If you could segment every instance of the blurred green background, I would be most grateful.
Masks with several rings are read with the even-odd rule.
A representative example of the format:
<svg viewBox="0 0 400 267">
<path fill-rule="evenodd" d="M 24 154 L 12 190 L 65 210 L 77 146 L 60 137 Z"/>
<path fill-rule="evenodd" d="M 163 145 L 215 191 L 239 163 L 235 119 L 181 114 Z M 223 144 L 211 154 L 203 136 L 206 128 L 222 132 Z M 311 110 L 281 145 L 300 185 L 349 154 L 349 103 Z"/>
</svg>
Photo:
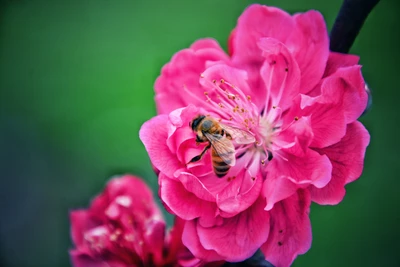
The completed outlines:
<svg viewBox="0 0 400 267">
<path fill-rule="evenodd" d="M 227 38 L 239 15 L 252 1 L 213 0 L 191 1 L 131 1 L 91 0 L 69 1 L 46 0 L 38 1 L 9 0 L 0 2 L 0 201 L 0 266 L 70 266 L 67 250 L 72 246 L 69 235 L 68 211 L 73 208 L 86 207 L 93 196 L 101 191 L 110 175 L 128 172 L 144 177 L 157 193 L 157 183 L 144 148 L 137 136 L 142 123 L 155 115 L 153 84 L 161 69 L 174 53 L 202 37 L 214 37 L 226 48 Z M 361 179 L 347 186 L 347 195 L 339 206 L 312 206 L 313 244 L 309 252 L 295 261 L 294 267 L 331 266 L 400 266 L 399 233 L 400 214 L 399 111 L 399 30 L 400 25 L 398 17 L 400 3 L 396 0 L 382 0 L 368 18 L 350 52 L 360 55 L 365 78 L 373 91 L 374 103 L 371 111 L 361 119 L 371 133 L 371 143 L 367 152 L 364 174 Z M 297 0 L 261 1 L 261 3 L 280 7 L 292 13 L 316 8 L 323 14 L 330 30 L 342 1 Z"/>
</svg>

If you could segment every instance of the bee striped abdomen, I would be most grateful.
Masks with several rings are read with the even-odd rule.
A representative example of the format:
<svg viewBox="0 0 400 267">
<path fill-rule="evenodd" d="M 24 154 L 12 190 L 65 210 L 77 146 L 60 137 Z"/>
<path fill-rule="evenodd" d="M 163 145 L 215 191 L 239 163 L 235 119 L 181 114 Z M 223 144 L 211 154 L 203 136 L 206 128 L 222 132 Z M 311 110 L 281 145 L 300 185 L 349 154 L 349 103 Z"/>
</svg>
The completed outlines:
<svg viewBox="0 0 400 267">
<path fill-rule="evenodd" d="M 216 151 L 215 149 L 212 149 L 212 162 L 214 171 L 216 175 L 220 178 L 226 175 L 228 172 L 230 168 L 230 167 L 221 157 Z"/>
</svg>

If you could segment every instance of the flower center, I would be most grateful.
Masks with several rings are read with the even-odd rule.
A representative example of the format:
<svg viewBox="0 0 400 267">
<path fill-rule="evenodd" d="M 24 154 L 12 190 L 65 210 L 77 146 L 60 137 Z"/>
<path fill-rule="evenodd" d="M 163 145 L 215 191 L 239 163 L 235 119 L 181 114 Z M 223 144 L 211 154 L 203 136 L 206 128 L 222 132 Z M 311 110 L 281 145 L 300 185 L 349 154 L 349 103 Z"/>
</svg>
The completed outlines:
<svg viewBox="0 0 400 267">
<path fill-rule="evenodd" d="M 257 106 L 251 100 L 251 96 L 245 95 L 241 89 L 222 78 L 220 81 L 215 80 L 209 81 L 206 80 L 205 85 L 210 90 L 203 93 L 206 97 L 206 106 L 209 111 L 214 113 L 213 116 L 217 117 L 221 123 L 233 127 L 246 131 L 250 135 L 254 136 L 254 142 L 246 144 L 241 144 L 236 147 L 236 156 L 240 158 L 245 154 L 249 154 L 249 161 L 248 165 L 252 165 L 256 157 L 263 167 L 273 158 L 272 147 L 274 139 L 280 130 L 281 125 L 281 108 L 274 106 L 267 112 L 260 112 Z"/>
</svg>

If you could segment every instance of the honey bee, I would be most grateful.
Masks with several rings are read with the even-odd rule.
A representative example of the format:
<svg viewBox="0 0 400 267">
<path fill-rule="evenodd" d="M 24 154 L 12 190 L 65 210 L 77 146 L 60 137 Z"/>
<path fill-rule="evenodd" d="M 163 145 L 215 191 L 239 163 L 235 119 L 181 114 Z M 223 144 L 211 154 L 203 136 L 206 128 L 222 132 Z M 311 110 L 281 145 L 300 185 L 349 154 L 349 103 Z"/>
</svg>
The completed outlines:
<svg viewBox="0 0 400 267">
<path fill-rule="evenodd" d="M 234 166 L 236 162 L 235 152 L 235 148 L 232 142 L 232 138 L 239 144 L 247 144 L 255 142 L 255 138 L 249 133 L 243 130 L 229 126 L 221 124 L 215 119 L 209 116 L 199 115 L 188 124 L 196 134 L 196 142 L 200 143 L 204 142 L 208 142 L 208 144 L 201 153 L 200 155 L 193 157 L 189 163 L 196 162 L 202 158 L 207 150 L 211 148 L 211 156 L 214 173 L 220 178 L 221 178 L 227 174 L 231 166 Z"/>
</svg>

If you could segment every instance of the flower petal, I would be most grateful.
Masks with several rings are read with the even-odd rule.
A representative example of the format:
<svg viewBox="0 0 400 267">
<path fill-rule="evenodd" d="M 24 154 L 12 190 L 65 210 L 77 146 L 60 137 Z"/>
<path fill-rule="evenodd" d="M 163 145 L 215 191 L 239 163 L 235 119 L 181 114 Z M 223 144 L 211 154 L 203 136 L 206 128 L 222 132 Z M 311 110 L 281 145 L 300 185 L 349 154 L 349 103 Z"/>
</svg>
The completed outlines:
<svg viewBox="0 0 400 267">
<path fill-rule="evenodd" d="M 210 221 L 210 225 L 215 219 L 216 214 L 217 210 L 217 207 L 215 203 L 198 198 L 196 195 L 190 192 L 184 187 L 180 181 L 177 181 L 168 177 L 162 173 L 160 173 L 159 178 L 159 183 L 160 187 L 159 191 L 160 197 L 166 206 L 170 209 L 172 213 L 185 220 L 191 220 L 200 217 L 204 217 L 205 220 Z"/>
<path fill-rule="evenodd" d="M 321 85 L 321 94 L 318 101 L 321 103 L 333 103 L 339 106 L 343 110 L 346 124 L 349 124 L 359 118 L 366 108 L 368 101 L 368 94 L 367 94 L 364 80 L 362 76 L 360 65 L 355 65 L 353 66 L 340 68 L 332 75 L 324 79 Z"/>
<path fill-rule="evenodd" d="M 241 177 L 237 177 L 230 182 L 217 196 L 217 204 L 219 209 L 224 213 L 229 214 L 229 217 L 237 214 L 245 210 L 251 206 L 257 199 L 260 193 L 262 185 L 262 177 L 251 177 L 248 175 L 242 174 Z M 245 192 L 241 192 L 241 187 L 244 179 L 248 179 L 252 182 L 252 186 Z M 226 217 L 222 213 L 221 216 Z"/>
<path fill-rule="evenodd" d="M 334 52 L 330 52 L 325 71 L 324 76 L 325 77 L 329 76 L 335 72 L 338 68 L 345 67 L 353 66 L 358 64 L 359 60 L 359 56 L 354 55 L 350 54 L 345 54 Z"/>
<path fill-rule="evenodd" d="M 159 115 L 144 123 L 140 129 L 139 136 L 145 147 L 154 166 L 159 170 L 169 176 L 172 177 L 176 170 L 184 167 L 184 164 L 178 161 L 175 154 L 171 152 L 171 151 L 167 145 L 168 131 L 168 115 Z"/>
<path fill-rule="evenodd" d="M 163 114 L 168 113 L 178 108 L 184 107 L 191 103 L 194 104 L 201 104 L 203 98 L 204 100 L 203 90 L 199 83 L 200 74 L 205 70 L 207 62 L 214 61 L 227 61 L 228 58 L 224 51 L 220 48 L 214 40 L 208 39 L 204 39 L 194 43 L 191 48 L 180 51 L 173 56 L 170 62 L 165 65 L 162 69 L 161 74 L 157 79 L 154 86 L 156 94 L 155 100 L 156 102 L 158 114 Z"/>
<path fill-rule="evenodd" d="M 266 259 L 276 267 L 289 267 L 298 254 L 303 254 L 308 251 L 311 246 L 312 237 L 309 217 L 310 197 L 308 190 L 300 190 L 291 197 L 275 204 L 274 208 L 270 212 L 271 216 L 270 221 L 271 226 L 270 235 L 267 242 L 261 247 Z"/>
<path fill-rule="evenodd" d="M 289 180 L 286 176 L 273 175 L 269 175 L 263 185 L 263 194 L 266 198 L 267 204 L 265 208 L 268 211 L 272 209 L 276 203 L 289 197 L 295 193 L 300 186 Z"/>
<path fill-rule="evenodd" d="M 232 37 L 231 46 L 233 51 L 232 60 L 236 62 L 252 64 L 257 64 L 257 62 L 262 62 L 261 55 L 261 51 L 257 45 L 258 41 L 263 37 L 269 37 L 274 38 L 282 42 L 286 40 L 291 33 L 295 25 L 292 17 L 287 13 L 277 8 L 264 6 L 256 4 L 253 4 L 246 9 L 239 18 L 235 31 L 234 37 Z"/>
<path fill-rule="evenodd" d="M 301 81 L 300 92 L 306 94 L 316 86 L 322 77 L 323 75 L 329 54 L 329 39 L 324 19 L 319 12 L 312 10 L 307 12 L 294 15 L 295 27 L 292 34 L 285 43 L 286 45 L 293 55 L 301 71 Z"/>
<path fill-rule="evenodd" d="M 300 157 L 287 153 L 283 155 L 287 160 L 283 159 L 278 156 L 273 159 L 267 166 L 267 178 L 269 175 L 280 174 L 281 176 L 285 176 L 292 182 L 301 186 L 312 184 L 319 188 L 323 187 L 330 181 L 331 177 L 332 166 L 327 156 L 325 155 L 321 155 L 311 149 L 307 149 L 306 153 Z M 282 152 L 286 150 L 283 148 Z"/>
<path fill-rule="evenodd" d="M 199 224 L 197 224 L 197 232 L 201 243 L 204 248 L 208 250 L 214 250 L 224 258 L 224 260 L 232 262 L 242 261 L 252 256 L 267 239 L 269 231 L 269 216 L 268 212 L 264 211 L 265 201 L 260 197 L 251 207 L 239 214 L 230 218 L 225 218 L 223 224 L 212 227 L 203 227 Z"/>
<path fill-rule="evenodd" d="M 69 215 L 71 224 L 71 235 L 73 243 L 78 247 L 83 244 L 84 239 L 83 234 L 85 232 L 89 229 L 90 229 L 98 225 L 91 219 L 89 213 L 85 210 L 81 209 L 83 210 L 77 210 L 71 211 Z"/>
<path fill-rule="evenodd" d="M 105 261 L 107 265 L 107 266 L 120 267 L 129 267 L 129 265 L 125 263 L 118 260 L 102 259 L 103 258 L 98 259 L 94 259 L 89 255 L 82 253 L 77 250 L 73 250 L 69 253 L 71 258 L 72 264 L 75 267 L 104 267 Z"/>
<path fill-rule="evenodd" d="M 310 189 L 312 200 L 322 205 L 334 205 L 339 203 L 343 198 L 345 194 L 344 185 L 357 179 L 361 175 L 364 163 L 364 155 L 370 139 L 368 132 L 360 122 L 357 121 L 349 125 L 348 125 L 346 134 L 340 142 L 329 147 L 319 150 L 319 152 L 327 155 L 332 163 L 332 179 L 325 187 L 321 188 L 310 187 Z"/>
<path fill-rule="evenodd" d="M 262 51 L 263 56 L 265 60 L 261 68 L 260 73 L 265 85 L 267 91 L 266 106 L 277 106 L 284 111 L 291 106 L 294 99 L 299 94 L 300 84 L 300 70 L 298 65 L 285 45 L 276 39 L 270 38 L 262 38 L 258 43 L 258 45 Z"/>
</svg>

